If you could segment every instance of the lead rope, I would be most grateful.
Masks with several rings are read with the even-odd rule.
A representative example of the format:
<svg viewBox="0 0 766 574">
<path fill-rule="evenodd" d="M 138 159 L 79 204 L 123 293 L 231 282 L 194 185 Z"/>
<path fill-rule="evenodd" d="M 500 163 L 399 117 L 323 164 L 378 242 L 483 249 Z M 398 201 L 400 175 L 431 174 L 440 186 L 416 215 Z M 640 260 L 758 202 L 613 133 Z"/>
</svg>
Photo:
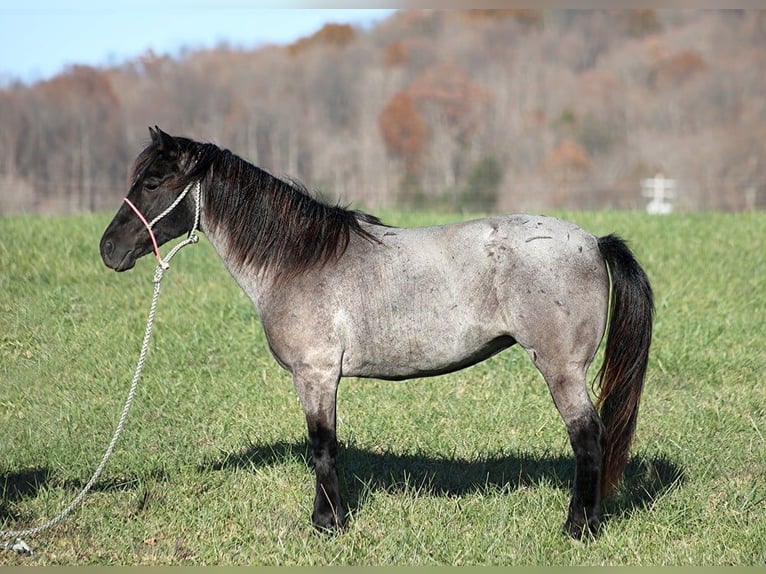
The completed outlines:
<svg viewBox="0 0 766 574">
<path fill-rule="evenodd" d="M 180 249 L 190 244 L 197 243 L 199 239 L 197 232 L 200 220 L 200 181 L 189 184 L 172 205 L 148 224 L 145 218 L 129 200 L 125 199 L 145 225 L 152 239 L 158 263 L 153 280 L 154 290 L 142 344 L 132 382 L 118 423 L 112 438 L 101 460 L 90 479 L 71 503 L 56 516 L 39 526 L 22 530 L 0 531 L 1 548 L 12 550 L 19 554 L 33 555 L 33 552 L 23 539 L 38 534 L 55 526 L 81 505 L 84 499 L 98 479 L 103 471 L 123 431 L 137 388 L 147 354 L 160 292 L 161 281 L 165 272 L 169 267 L 170 261 Z M 152 227 L 175 208 L 193 186 L 195 190 L 195 217 L 193 226 L 187 238 L 174 247 L 163 260 L 160 254 Z"/>
</svg>

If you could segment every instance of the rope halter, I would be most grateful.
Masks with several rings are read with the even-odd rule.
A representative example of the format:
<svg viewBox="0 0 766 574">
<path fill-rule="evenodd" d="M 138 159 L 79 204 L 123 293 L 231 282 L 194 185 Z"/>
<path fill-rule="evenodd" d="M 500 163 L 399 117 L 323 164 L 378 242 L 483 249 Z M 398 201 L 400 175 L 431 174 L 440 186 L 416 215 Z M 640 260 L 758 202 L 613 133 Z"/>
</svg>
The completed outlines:
<svg viewBox="0 0 766 574">
<path fill-rule="evenodd" d="M 170 260 L 180 248 L 190 243 L 196 243 L 198 240 L 197 232 L 199 228 L 200 218 L 201 188 L 199 179 L 188 184 L 180 195 L 173 201 L 169 207 L 149 222 L 131 200 L 126 197 L 123 199 L 133 211 L 146 228 L 151 239 L 155 256 L 157 258 L 159 266 L 164 270 L 168 270 Z M 153 228 L 157 223 L 169 214 L 178 206 L 188 193 L 193 186 L 195 189 L 195 216 L 193 225 L 186 240 L 174 247 L 165 259 L 162 258 Z"/>
</svg>

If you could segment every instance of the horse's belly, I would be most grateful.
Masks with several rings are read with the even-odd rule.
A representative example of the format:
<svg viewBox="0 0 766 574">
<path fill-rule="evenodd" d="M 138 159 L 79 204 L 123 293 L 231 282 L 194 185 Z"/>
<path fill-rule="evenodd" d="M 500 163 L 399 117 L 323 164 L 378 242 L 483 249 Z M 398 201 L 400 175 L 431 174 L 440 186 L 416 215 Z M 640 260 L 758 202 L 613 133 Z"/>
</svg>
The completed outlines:
<svg viewBox="0 0 766 574">
<path fill-rule="evenodd" d="M 431 325 L 422 324 L 407 331 L 383 330 L 369 337 L 366 344 L 359 341 L 347 347 L 343 355 L 342 375 L 395 380 L 438 375 L 456 371 L 484 360 L 515 343 L 514 339 L 483 326 L 464 329 L 438 329 Z"/>
</svg>

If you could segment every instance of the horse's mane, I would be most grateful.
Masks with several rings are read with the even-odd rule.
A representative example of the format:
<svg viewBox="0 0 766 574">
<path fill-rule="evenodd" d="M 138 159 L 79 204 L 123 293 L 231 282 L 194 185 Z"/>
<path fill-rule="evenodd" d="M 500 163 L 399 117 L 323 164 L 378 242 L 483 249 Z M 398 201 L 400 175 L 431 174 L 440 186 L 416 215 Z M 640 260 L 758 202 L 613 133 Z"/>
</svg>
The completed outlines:
<svg viewBox="0 0 766 574">
<path fill-rule="evenodd" d="M 210 231 L 223 227 L 230 243 L 229 248 L 235 263 L 245 266 L 254 266 L 273 275 L 275 281 L 283 282 L 309 269 L 323 265 L 344 255 L 353 234 L 373 242 L 378 240 L 362 227 L 360 222 L 382 225 L 378 218 L 362 212 L 324 203 L 313 196 L 302 183 L 291 179 L 283 180 L 248 162 L 229 151 L 210 143 L 200 143 L 186 138 L 174 137 L 180 148 L 180 158 L 185 158 L 185 175 L 178 183 L 181 188 L 200 178 L 203 184 L 205 222 Z M 134 171 L 149 158 L 138 157 Z"/>
</svg>

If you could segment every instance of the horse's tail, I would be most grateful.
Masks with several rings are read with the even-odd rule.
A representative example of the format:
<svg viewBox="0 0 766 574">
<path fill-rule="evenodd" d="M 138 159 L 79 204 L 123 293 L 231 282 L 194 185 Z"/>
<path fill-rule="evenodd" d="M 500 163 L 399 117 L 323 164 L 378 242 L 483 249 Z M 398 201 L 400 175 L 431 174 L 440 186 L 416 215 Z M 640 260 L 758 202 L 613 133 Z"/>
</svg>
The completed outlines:
<svg viewBox="0 0 766 574">
<path fill-rule="evenodd" d="M 651 341 L 654 306 L 652 290 L 647 276 L 624 241 L 616 235 L 609 235 L 598 239 L 598 247 L 610 270 L 612 281 L 612 297 L 610 319 L 603 363 L 598 374 L 598 384 L 600 392 L 597 403 L 605 430 L 605 448 L 601 487 L 602 495 L 606 495 L 614 488 L 624 472 L 635 428 L 647 365 Z"/>
</svg>

